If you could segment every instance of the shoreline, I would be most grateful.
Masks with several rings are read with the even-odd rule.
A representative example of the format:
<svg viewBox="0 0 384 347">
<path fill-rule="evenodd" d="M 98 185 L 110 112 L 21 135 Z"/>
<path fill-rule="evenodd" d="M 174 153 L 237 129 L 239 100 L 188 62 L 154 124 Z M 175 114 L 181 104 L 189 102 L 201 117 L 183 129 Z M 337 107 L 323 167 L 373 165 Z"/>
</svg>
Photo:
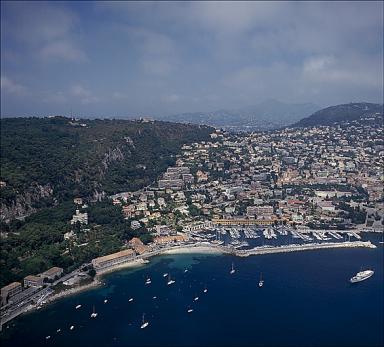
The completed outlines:
<svg viewBox="0 0 384 347">
<path fill-rule="evenodd" d="M 244 257 L 267 254 L 283 253 L 325 249 L 344 248 L 377 248 L 374 244 L 369 241 L 351 241 L 353 242 L 331 243 L 319 243 L 303 245 L 293 244 L 287 246 L 269 247 L 257 247 L 247 250 L 242 250 L 230 249 L 222 246 L 207 244 L 183 245 L 161 250 L 146 257 L 132 260 L 119 264 L 117 264 L 109 268 L 98 271 L 95 276 L 92 282 L 83 285 L 79 285 L 62 291 L 46 298 L 45 302 L 42 306 L 30 305 L 20 314 L 30 313 L 36 310 L 40 307 L 45 306 L 53 302 L 91 289 L 95 289 L 103 285 L 102 277 L 107 274 L 125 269 L 142 267 L 150 262 L 146 259 L 162 255 L 198 254 L 216 254 L 214 255 L 227 254 L 239 257 Z M 14 317 L 1 323 L 2 326 L 16 317 Z"/>
</svg>

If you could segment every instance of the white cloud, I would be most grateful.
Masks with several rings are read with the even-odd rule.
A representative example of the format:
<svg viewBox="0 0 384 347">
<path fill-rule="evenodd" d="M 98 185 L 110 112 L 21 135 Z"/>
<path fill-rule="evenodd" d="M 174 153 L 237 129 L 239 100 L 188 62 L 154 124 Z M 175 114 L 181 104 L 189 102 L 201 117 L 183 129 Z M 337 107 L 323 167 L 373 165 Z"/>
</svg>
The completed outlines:
<svg viewBox="0 0 384 347">
<path fill-rule="evenodd" d="M 45 46 L 41 50 L 41 56 L 45 59 L 61 59 L 69 61 L 78 62 L 82 62 L 87 60 L 85 53 L 80 49 L 74 46 L 72 42 L 68 41 L 54 41 L 56 42 L 51 42 Z"/>
<path fill-rule="evenodd" d="M 12 38 L 21 44 L 19 50 L 33 55 L 38 58 L 42 57 L 46 59 L 74 61 L 86 61 L 86 53 L 76 45 L 76 30 L 79 20 L 76 14 L 63 6 L 47 2 L 8 2 L 5 7 L 6 15 L 2 19 L 2 29 L 6 38 Z"/>
<path fill-rule="evenodd" d="M 24 86 L 15 82 L 12 80 L 4 76 L 1 76 L 1 91 L 9 94 L 22 95 L 23 93 L 24 95 L 27 90 L 28 89 Z"/>
<path fill-rule="evenodd" d="M 89 104 L 94 103 L 100 101 L 98 97 L 94 96 L 92 92 L 88 89 L 79 84 L 78 84 L 71 86 L 70 91 L 71 95 L 72 95 L 79 99 L 82 104 Z"/>
</svg>

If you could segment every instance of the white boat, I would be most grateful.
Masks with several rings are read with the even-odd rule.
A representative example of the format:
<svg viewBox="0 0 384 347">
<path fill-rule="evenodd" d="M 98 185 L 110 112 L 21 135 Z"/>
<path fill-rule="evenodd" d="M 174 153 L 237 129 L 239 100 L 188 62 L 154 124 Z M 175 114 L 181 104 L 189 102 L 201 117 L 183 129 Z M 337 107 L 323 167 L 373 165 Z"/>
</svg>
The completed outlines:
<svg viewBox="0 0 384 347">
<path fill-rule="evenodd" d="M 131 302 L 135 299 L 131 298 L 127 301 Z"/>
<path fill-rule="evenodd" d="M 355 283 L 363 281 L 371 277 L 374 273 L 374 271 L 372 270 L 367 270 L 359 272 L 354 276 L 350 279 L 351 284 L 352 283 Z"/>
<path fill-rule="evenodd" d="M 232 267 L 230 271 L 230 274 L 233 274 L 237 271 L 234 269 L 234 265 L 232 262 Z"/>
<path fill-rule="evenodd" d="M 148 277 L 145 283 L 146 285 L 151 284 L 151 279 Z"/>
<path fill-rule="evenodd" d="M 163 276 L 163 277 L 167 277 L 168 275 L 168 273 L 164 273 Z"/>
<path fill-rule="evenodd" d="M 89 316 L 92 318 L 96 318 L 98 314 L 95 312 L 95 306 L 93 306 L 93 311 L 91 315 Z"/>
<path fill-rule="evenodd" d="M 189 313 L 193 312 L 193 309 L 192 308 L 188 308 L 187 312 Z"/>
<path fill-rule="evenodd" d="M 168 275 L 168 278 L 167 285 L 171 285 L 175 283 L 175 281 L 171 279 L 170 275 Z"/>
<path fill-rule="evenodd" d="M 157 299 L 157 296 L 153 296 L 153 299 Z"/>
<path fill-rule="evenodd" d="M 184 273 L 187 273 L 188 271 L 188 269 L 186 269 L 185 268 Z"/>
<path fill-rule="evenodd" d="M 258 285 L 260 287 L 262 287 L 264 283 L 264 280 L 262 278 L 262 273 L 260 273 L 260 279 Z"/>
<path fill-rule="evenodd" d="M 207 293 L 208 289 L 206 288 L 202 291 L 205 293 Z"/>
<path fill-rule="evenodd" d="M 46 336 L 46 340 L 50 339 L 52 337 L 50 336 Z"/>
<path fill-rule="evenodd" d="M 78 309 L 82 307 L 82 306 L 83 305 L 79 304 L 74 308 L 77 309 Z"/>
<path fill-rule="evenodd" d="M 108 299 L 105 299 L 104 302 L 105 305 L 108 301 Z"/>
<path fill-rule="evenodd" d="M 70 325 L 70 330 L 73 330 L 74 328 L 73 324 L 71 327 Z"/>
<path fill-rule="evenodd" d="M 57 328 L 57 333 L 61 332 L 61 331 L 60 327 L 58 330 Z"/>
<path fill-rule="evenodd" d="M 197 295 L 194 299 L 194 301 L 198 301 L 199 299 L 199 297 Z"/>
<path fill-rule="evenodd" d="M 149 324 L 149 322 L 146 322 L 145 319 L 145 314 L 143 314 L 142 319 L 142 323 L 140 327 L 142 329 L 146 328 Z"/>
</svg>

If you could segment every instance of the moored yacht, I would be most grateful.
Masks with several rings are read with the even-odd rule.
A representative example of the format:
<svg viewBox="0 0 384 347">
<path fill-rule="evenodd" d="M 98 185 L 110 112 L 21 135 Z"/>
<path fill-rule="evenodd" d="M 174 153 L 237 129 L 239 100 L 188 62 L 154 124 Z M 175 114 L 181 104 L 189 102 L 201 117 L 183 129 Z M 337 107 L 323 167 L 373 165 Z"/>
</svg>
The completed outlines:
<svg viewBox="0 0 384 347">
<path fill-rule="evenodd" d="M 167 285 L 171 285 L 175 283 L 175 281 L 171 279 L 170 275 L 168 275 L 168 278 Z"/>
<path fill-rule="evenodd" d="M 93 306 L 93 311 L 90 317 L 92 318 L 96 318 L 98 314 L 95 312 L 95 306 Z"/>
<path fill-rule="evenodd" d="M 264 280 L 262 278 L 262 273 L 260 273 L 260 279 L 258 285 L 260 287 L 262 287 L 264 283 Z"/>
<path fill-rule="evenodd" d="M 145 321 L 145 314 L 143 313 L 142 319 L 142 323 L 140 327 L 142 329 L 146 328 L 149 324 L 149 322 L 147 321 Z"/>
<path fill-rule="evenodd" d="M 367 270 L 359 272 L 354 276 L 350 279 L 351 284 L 352 283 L 355 283 L 363 281 L 371 277 L 374 273 L 374 271 L 372 270 Z"/>
</svg>

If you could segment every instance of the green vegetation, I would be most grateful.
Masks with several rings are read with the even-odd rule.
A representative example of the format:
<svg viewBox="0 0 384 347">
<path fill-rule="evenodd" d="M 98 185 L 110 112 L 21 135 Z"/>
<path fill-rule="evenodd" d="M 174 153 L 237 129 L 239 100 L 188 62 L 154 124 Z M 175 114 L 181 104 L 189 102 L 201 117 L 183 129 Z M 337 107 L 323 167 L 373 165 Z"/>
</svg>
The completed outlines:
<svg viewBox="0 0 384 347">
<path fill-rule="evenodd" d="M 163 122 L 148 122 L 117 120 L 88 120 L 76 121 L 61 117 L 52 118 L 18 118 L 1 120 L 1 210 L 2 214 L 0 248 L 0 287 L 14 281 L 19 281 L 27 275 L 40 273 L 53 266 L 63 267 L 67 273 L 96 257 L 118 251 L 133 237 L 138 237 L 145 243 L 152 241 L 152 235 L 143 227 L 135 230 L 131 229 L 129 220 L 125 220 L 120 206 L 114 206 L 109 199 L 94 203 L 90 202 L 95 192 L 103 192 L 107 195 L 118 192 L 136 190 L 150 184 L 169 166 L 174 164 L 176 155 L 183 144 L 207 140 L 213 129 L 209 127 L 184 124 L 175 124 Z M 69 222 L 76 209 L 72 199 L 79 196 L 83 197 L 88 204 L 89 225 L 85 226 L 78 225 L 71 226 Z M 31 212 L 31 208 L 38 210 L 21 221 L 13 218 L 26 213 Z M 71 230 L 75 231 L 75 237 L 65 240 L 63 235 Z M 15 211 L 15 202 L 22 207 L 22 211 Z M 11 223 L 4 223 L 8 219 Z"/>
<path fill-rule="evenodd" d="M 18 194 L 24 195 L 29 191 L 32 195 L 32 207 L 37 208 L 50 206 L 54 200 L 66 201 L 76 196 L 91 196 L 96 192 L 104 191 L 109 194 L 125 190 L 135 190 L 149 184 L 170 165 L 174 163 L 174 157 L 184 143 L 207 140 L 212 131 L 210 127 L 185 124 L 175 124 L 164 122 L 145 122 L 121 120 L 84 120 L 76 122 L 64 117 L 52 118 L 10 118 L 1 120 L 1 180 L 7 184 L 1 190 L 1 205 L 11 206 Z M 40 186 L 53 189 L 52 194 L 40 194 Z M 87 124 L 81 127 L 79 123 Z"/>
</svg>

